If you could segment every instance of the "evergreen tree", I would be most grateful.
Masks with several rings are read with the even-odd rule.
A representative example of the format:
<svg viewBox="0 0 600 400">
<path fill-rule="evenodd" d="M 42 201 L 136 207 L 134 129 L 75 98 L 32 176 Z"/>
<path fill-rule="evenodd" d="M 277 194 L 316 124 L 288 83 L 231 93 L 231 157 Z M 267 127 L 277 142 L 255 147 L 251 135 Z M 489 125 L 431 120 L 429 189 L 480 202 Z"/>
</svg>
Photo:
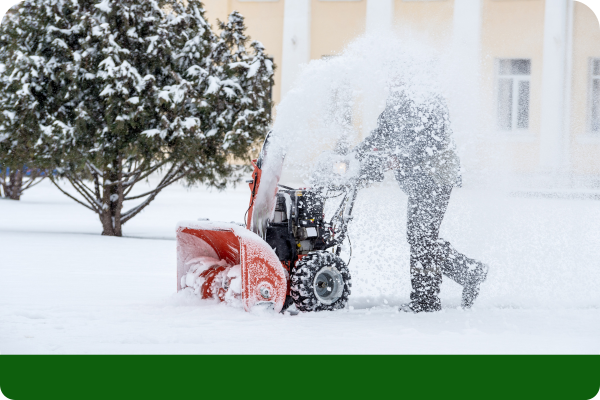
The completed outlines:
<svg viewBox="0 0 600 400">
<path fill-rule="evenodd" d="M 49 2 L 43 8 L 40 2 L 26 0 L 11 9 L 6 15 L 0 28 L 0 193 L 5 197 L 18 200 L 23 191 L 37 184 L 45 174 L 43 167 L 48 167 L 47 163 L 38 156 L 37 148 L 42 131 L 48 126 L 49 116 L 58 106 L 53 94 L 57 85 L 51 78 L 53 65 L 52 58 L 53 48 L 57 44 L 48 42 L 47 28 L 53 21 L 49 19 L 62 13 L 59 6 L 52 10 L 58 2 Z"/>
<path fill-rule="evenodd" d="M 260 42 L 254 41 L 250 43 L 253 53 L 249 53 L 247 49 L 248 38 L 245 34 L 244 17 L 235 10 L 229 17 L 227 23 L 219 22 L 221 34 L 212 58 L 214 62 L 216 72 L 223 89 L 215 93 L 215 110 L 218 114 L 217 121 L 232 128 L 229 133 L 233 139 L 238 135 L 248 135 L 249 140 L 254 140 L 260 136 L 261 128 L 270 124 L 270 111 L 271 107 L 270 90 L 272 86 L 273 64 L 264 53 L 264 48 Z M 234 152 L 238 144 L 236 140 L 225 142 Z M 246 151 L 242 147 L 239 151 Z"/>
<path fill-rule="evenodd" d="M 167 186 L 183 179 L 190 184 L 199 182 L 221 188 L 241 169 L 231 163 L 231 157 L 246 160 L 252 144 L 265 134 L 270 120 L 265 104 L 269 102 L 267 89 L 272 83 L 273 68 L 259 43 L 252 44 L 253 54 L 248 54 L 244 45 L 248 39 L 243 34 L 243 19 L 235 12 L 218 38 L 205 20 L 202 5 L 199 1 L 105 0 L 96 4 L 80 1 L 67 7 L 72 27 L 48 28 L 46 43 L 60 44 L 63 49 L 55 49 L 56 66 L 47 71 L 49 80 L 60 84 L 53 92 L 61 101 L 52 106 L 41 130 L 39 149 L 41 158 L 60 166 L 57 176 L 49 177 L 63 193 L 99 215 L 104 235 L 122 236 L 122 225 L 139 213 Z M 155 187 L 144 193 L 133 192 L 134 186 L 158 171 L 163 177 Z M 138 204 L 123 211 L 124 202 L 137 199 Z M 59 183 L 59 177 L 71 182 L 72 190 Z M 36 0 L 44 5 L 60 0 Z"/>
</svg>

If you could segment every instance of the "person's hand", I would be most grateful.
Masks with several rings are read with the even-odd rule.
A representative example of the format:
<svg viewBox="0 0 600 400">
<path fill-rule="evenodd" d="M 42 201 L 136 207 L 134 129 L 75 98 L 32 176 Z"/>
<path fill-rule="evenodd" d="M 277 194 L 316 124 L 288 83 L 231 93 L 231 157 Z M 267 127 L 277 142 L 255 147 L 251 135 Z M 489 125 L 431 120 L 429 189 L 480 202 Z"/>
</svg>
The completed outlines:
<svg viewBox="0 0 600 400">
<path fill-rule="evenodd" d="M 383 173 L 385 169 L 387 161 L 382 155 L 376 152 L 372 152 L 366 155 L 360 162 L 360 177 L 365 180 L 369 182 L 380 182 L 384 180 L 384 175 Z"/>
<path fill-rule="evenodd" d="M 403 165 L 396 155 L 391 155 L 388 157 L 387 168 L 387 169 L 396 170 L 397 170 L 401 169 Z"/>
</svg>

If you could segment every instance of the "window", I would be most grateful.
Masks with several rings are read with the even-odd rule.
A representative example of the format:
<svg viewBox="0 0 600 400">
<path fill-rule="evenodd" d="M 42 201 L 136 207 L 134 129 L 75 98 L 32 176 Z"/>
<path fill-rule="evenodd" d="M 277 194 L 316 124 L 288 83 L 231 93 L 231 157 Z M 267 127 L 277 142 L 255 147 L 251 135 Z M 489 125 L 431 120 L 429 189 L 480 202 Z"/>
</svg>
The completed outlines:
<svg viewBox="0 0 600 400">
<path fill-rule="evenodd" d="M 591 69 L 590 90 L 589 89 L 590 97 L 590 104 L 591 108 L 590 117 L 590 127 L 592 132 L 596 133 L 600 133 L 600 59 L 592 59 L 590 65 Z"/>
<path fill-rule="evenodd" d="M 498 65 L 498 108 L 497 112 L 498 120 L 498 127 L 502 130 L 510 131 L 515 130 L 527 130 L 529 126 L 530 96 L 531 59 L 500 59 Z"/>
</svg>

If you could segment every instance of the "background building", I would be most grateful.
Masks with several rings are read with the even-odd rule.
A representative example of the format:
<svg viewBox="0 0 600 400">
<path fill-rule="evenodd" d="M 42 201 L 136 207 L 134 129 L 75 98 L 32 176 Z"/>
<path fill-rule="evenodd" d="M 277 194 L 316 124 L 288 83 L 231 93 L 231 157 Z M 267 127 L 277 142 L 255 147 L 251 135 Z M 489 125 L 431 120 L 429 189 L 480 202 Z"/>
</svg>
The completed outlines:
<svg viewBox="0 0 600 400">
<path fill-rule="evenodd" d="M 249 35 L 263 43 L 277 65 L 273 100 L 278 104 L 293 84 L 303 63 L 340 53 L 348 43 L 362 34 L 379 30 L 391 29 L 407 37 L 415 37 L 440 50 L 450 48 L 459 49 L 465 61 L 460 73 L 470 77 L 473 83 L 457 90 L 451 102 L 476 101 L 476 105 L 468 110 L 457 108 L 452 116 L 461 134 L 474 137 L 485 164 L 504 163 L 514 172 L 525 178 L 535 175 L 537 183 L 545 176 L 556 182 L 559 176 L 562 183 L 584 182 L 588 185 L 600 185 L 600 29 L 597 18 L 587 6 L 571 0 L 204 0 L 209 21 L 223 20 L 235 9 L 245 15 Z"/>
</svg>

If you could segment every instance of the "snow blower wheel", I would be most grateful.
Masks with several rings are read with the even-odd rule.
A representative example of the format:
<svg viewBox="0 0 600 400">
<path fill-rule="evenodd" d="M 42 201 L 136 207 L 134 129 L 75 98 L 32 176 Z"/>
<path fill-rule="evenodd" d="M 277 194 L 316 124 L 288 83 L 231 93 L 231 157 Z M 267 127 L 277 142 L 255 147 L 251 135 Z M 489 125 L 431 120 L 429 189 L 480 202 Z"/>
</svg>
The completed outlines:
<svg viewBox="0 0 600 400">
<path fill-rule="evenodd" d="M 349 271 L 343 260 L 338 256 L 332 253 L 324 251 L 318 251 L 310 253 L 298 261 L 292 272 L 290 293 L 298 310 L 303 312 L 318 311 L 326 311 L 341 309 L 346 306 L 350 294 L 351 280 Z"/>
</svg>

